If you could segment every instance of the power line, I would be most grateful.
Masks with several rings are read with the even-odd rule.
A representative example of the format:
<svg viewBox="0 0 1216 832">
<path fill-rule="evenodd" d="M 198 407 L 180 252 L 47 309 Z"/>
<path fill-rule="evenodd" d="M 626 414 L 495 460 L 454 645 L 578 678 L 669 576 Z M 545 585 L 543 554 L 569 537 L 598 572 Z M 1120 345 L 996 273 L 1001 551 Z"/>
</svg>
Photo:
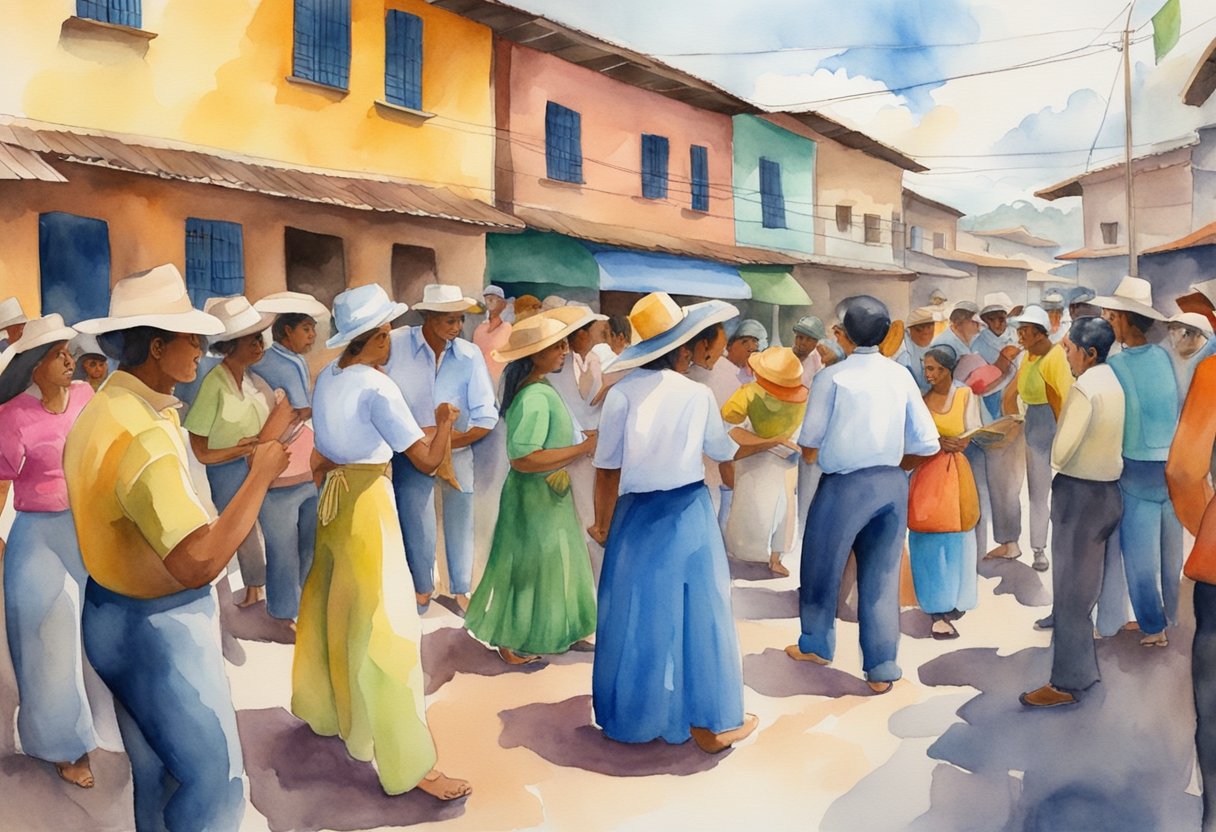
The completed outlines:
<svg viewBox="0 0 1216 832">
<path fill-rule="evenodd" d="M 1115 86 L 1119 77 L 1122 65 L 1122 61 L 1116 62 L 1116 69 L 1106 98 L 1102 115 L 1092 143 L 1088 152 L 1084 168 L 1088 171 L 1094 150 L 1101 135 L 1109 110 L 1111 101 L 1113 97 Z M 1126 117 L 1130 117 L 1129 113 Z"/>
</svg>

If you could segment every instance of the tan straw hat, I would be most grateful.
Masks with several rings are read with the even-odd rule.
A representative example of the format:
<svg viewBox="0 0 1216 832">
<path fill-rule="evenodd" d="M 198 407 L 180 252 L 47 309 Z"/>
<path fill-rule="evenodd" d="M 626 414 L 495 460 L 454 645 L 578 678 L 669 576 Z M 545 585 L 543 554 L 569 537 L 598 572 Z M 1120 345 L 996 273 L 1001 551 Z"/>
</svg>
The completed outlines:
<svg viewBox="0 0 1216 832">
<path fill-rule="evenodd" d="M 1121 280 L 1113 295 L 1096 297 L 1089 303 L 1103 309 L 1136 313 L 1154 320 L 1165 321 L 1167 317 L 1153 308 L 1151 285 L 1148 281 L 1142 278 L 1127 276 Z"/>
<path fill-rule="evenodd" d="M 75 326 L 76 330 L 90 334 L 98 334 L 144 326 L 155 327 L 170 332 L 214 336 L 223 332 L 223 325 L 217 318 L 194 308 L 188 295 L 185 283 L 178 269 L 173 264 L 166 264 L 122 278 L 113 288 L 108 316 L 79 322 Z"/>
<path fill-rule="evenodd" d="M 761 351 L 752 353 L 748 358 L 748 363 L 755 375 L 759 384 L 768 392 L 782 401 L 799 403 L 807 400 L 808 390 L 801 382 L 804 367 L 791 348 L 773 346 Z"/>
<path fill-rule="evenodd" d="M 577 305 L 570 305 L 542 311 L 513 326 L 505 349 L 491 351 L 495 361 L 506 363 L 535 354 L 559 342 L 588 323 L 607 320 L 607 316 L 595 313 L 588 307 Z"/>
<path fill-rule="evenodd" d="M 244 296 L 231 296 L 219 299 L 213 304 L 209 304 L 206 309 L 208 313 L 219 319 L 224 326 L 224 330 L 215 336 L 216 341 L 229 341 L 263 331 L 273 324 L 276 314 L 272 312 L 259 312 Z"/>
<path fill-rule="evenodd" d="M 477 300 L 463 295 L 459 287 L 447 284 L 429 284 L 424 287 L 422 300 L 412 307 L 417 311 L 444 312 L 481 312 L 481 307 Z"/>
</svg>

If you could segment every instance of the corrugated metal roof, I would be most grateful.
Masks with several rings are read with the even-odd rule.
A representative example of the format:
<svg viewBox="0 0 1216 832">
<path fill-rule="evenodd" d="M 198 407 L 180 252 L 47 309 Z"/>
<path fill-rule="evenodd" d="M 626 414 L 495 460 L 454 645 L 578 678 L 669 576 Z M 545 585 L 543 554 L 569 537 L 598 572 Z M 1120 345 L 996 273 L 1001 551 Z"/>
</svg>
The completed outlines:
<svg viewBox="0 0 1216 832">
<path fill-rule="evenodd" d="M 7 129 L 4 125 L 0 125 L 0 179 L 11 180 L 35 180 L 51 182 L 67 182 L 66 178 L 52 167 L 36 153 L 18 143 L 11 130 Z"/>
<path fill-rule="evenodd" d="M 914 270 L 919 274 L 949 278 L 963 278 L 972 276 L 971 272 L 964 271 L 953 267 L 937 257 L 909 248 L 905 253 L 905 265 Z"/>
<path fill-rule="evenodd" d="M 59 178 L 47 181 L 67 181 L 36 154 L 48 155 L 63 161 L 137 173 L 172 180 L 193 182 L 303 201 L 337 205 L 355 209 L 436 218 L 506 230 L 523 228 L 523 222 L 478 200 L 464 197 L 444 188 L 426 186 L 398 179 L 349 172 L 286 166 L 281 163 L 235 155 L 218 150 L 172 143 L 161 140 L 20 120 L 0 121 L 0 148 L 25 154 Z M 0 179 L 8 165 L 0 152 Z M 12 178 L 47 178 L 26 176 Z"/>
</svg>

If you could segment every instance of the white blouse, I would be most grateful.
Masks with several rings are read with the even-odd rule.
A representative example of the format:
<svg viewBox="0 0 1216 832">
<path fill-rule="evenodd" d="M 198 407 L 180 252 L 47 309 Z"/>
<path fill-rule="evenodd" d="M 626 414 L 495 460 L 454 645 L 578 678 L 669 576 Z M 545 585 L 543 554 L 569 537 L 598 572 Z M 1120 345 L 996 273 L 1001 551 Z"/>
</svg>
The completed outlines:
<svg viewBox="0 0 1216 832">
<path fill-rule="evenodd" d="M 366 365 L 352 365 L 340 370 L 336 360 L 321 371 L 315 384 L 312 415 L 316 450 L 336 464 L 388 463 L 394 452 L 403 451 L 424 437 L 399 388 L 386 374 Z"/>
</svg>

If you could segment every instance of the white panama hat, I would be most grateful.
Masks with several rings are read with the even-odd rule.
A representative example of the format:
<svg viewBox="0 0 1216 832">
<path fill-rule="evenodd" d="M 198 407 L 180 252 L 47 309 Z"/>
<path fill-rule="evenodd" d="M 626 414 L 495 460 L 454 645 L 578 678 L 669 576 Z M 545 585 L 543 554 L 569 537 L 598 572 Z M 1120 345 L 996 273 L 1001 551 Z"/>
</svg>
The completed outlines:
<svg viewBox="0 0 1216 832">
<path fill-rule="evenodd" d="M 74 328 L 80 332 L 94 335 L 143 326 L 156 327 L 170 332 L 214 336 L 223 331 L 223 324 L 213 316 L 194 308 L 188 295 L 185 283 L 178 269 L 173 264 L 165 264 L 125 277 L 113 286 L 108 316 L 79 322 Z"/>
<path fill-rule="evenodd" d="M 407 312 L 409 308 L 407 304 L 392 301 L 382 286 L 372 283 L 346 290 L 335 297 L 333 319 L 337 332 L 325 342 L 330 349 L 343 347 L 361 335 L 391 321 Z"/>
<path fill-rule="evenodd" d="M 526 319 L 512 329 L 506 347 L 492 351 L 493 360 L 505 363 L 535 354 L 557 343 L 591 322 L 607 320 L 607 316 L 595 313 L 589 307 L 574 304 L 543 311 Z"/>
<path fill-rule="evenodd" d="M 481 312 L 481 307 L 477 300 L 464 295 L 459 287 L 446 284 L 429 284 L 424 287 L 422 300 L 414 305 L 414 309 L 418 311 L 443 312 Z"/>
<path fill-rule="evenodd" d="M 0 329 L 25 323 L 29 320 L 20 304 L 19 300 L 15 297 L 8 297 L 0 302 Z"/>
<path fill-rule="evenodd" d="M 0 355 L 0 375 L 4 371 L 15 357 L 24 352 L 61 341 L 71 341 L 77 334 L 76 330 L 66 325 L 61 315 L 55 313 L 27 321 L 22 337 L 10 344 Z"/>
<path fill-rule="evenodd" d="M 223 331 L 215 336 L 215 341 L 229 341 L 264 331 L 271 326 L 276 316 L 274 312 L 260 312 L 243 296 L 238 295 L 216 299 L 217 302 L 208 304 L 206 311 L 221 321 L 224 327 Z"/>
<path fill-rule="evenodd" d="M 982 300 L 984 304 L 979 313 L 981 317 L 985 315 L 997 312 L 1003 312 L 1008 314 L 1014 305 L 1008 294 L 1004 292 L 987 293 Z"/>
<path fill-rule="evenodd" d="M 1151 284 L 1143 278 L 1127 276 L 1121 280 L 1112 296 L 1098 296 L 1089 301 L 1093 305 L 1103 309 L 1135 313 L 1159 321 L 1166 321 L 1166 316 L 1155 309 L 1152 304 Z"/>
<path fill-rule="evenodd" d="M 259 312 L 277 314 L 302 314 L 307 315 L 315 319 L 328 318 L 331 312 L 321 302 L 311 295 L 304 293 L 289 291 L 282 291 L 265 296 L 253 304 L 253 308 Z"/>
<path fill-rule="evenodd" d="M 1169 325 L 1181 325 L 1199 331 L 1207 337 L 1212 337 L 1214 333 L 1212 325 L 1206 316 L 1198 313 L 1190 312 L 1185 312 L 1173 316 L 1168 319 Z"/>
</svg>

